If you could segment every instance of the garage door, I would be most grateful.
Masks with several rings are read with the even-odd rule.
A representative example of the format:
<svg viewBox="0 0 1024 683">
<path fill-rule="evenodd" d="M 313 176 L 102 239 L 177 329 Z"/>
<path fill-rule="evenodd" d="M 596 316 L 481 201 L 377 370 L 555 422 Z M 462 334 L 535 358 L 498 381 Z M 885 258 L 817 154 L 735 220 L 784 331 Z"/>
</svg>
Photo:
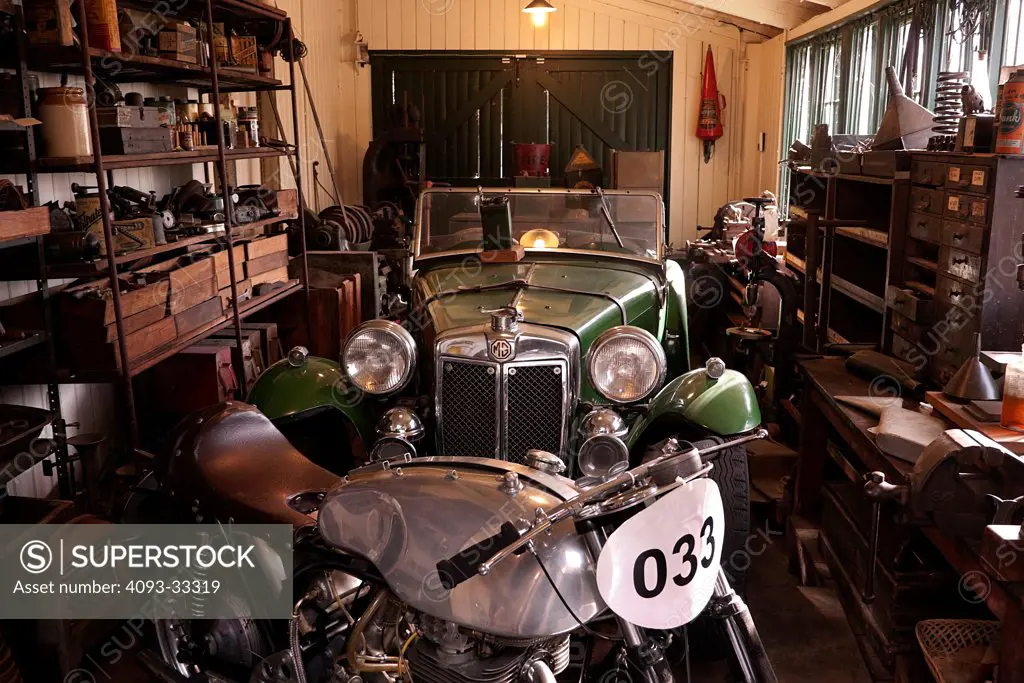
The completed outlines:
<svg viewBox="0 0 1024 683">
<path fill-rule="evenodd" d="M 552 142 L 551 171 L 556 183 L 560 183 L 564 168 L 577 144 L 585 147 L 605 168 L 605 186 L 610 185 L 611 150 L 650 151 L 663 150 L 669 159 L 672 67 L 671 53 L 608 52 L 578 53 L 553 52 L 525 55 L 469 53 L 372 51 L 373 130 L 376 136 L 388 128 L 394 107 L 407 103 L 420 109 L 427 142 L 426 173 L 431 180 L 459 185 L 508 185 L 514 173 L 512 142 Z"/>
</svg>

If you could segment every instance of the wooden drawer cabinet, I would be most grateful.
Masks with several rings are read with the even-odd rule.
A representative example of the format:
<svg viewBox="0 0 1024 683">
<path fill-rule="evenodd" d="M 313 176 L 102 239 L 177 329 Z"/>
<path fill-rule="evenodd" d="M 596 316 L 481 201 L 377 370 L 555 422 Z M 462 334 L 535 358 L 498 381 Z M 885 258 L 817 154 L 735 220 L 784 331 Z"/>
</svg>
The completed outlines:
<svg viewBox="0 0 1024 683">
<path fill-rule="evenodd" d="M 963 164 L 951 164 L 946 168 L 945 187 L 949 189 L 957 189 L 972 193 L 985 194 L 989 187 L 990 170 L 988 167 Z"/>
<path fill-rule="evenodd" d="M 988 199 L 984 197 L 979 197 L 957 192 L 947 192 L 945 200 L 945 209 L 944 213 L 947 218 L 957 219 L 981 225 L 986 225 L 988 217 Z"/>
<path fill-rule="evenodd" d="M 946 168 L 945 164 L 935 161 L 914 159 L 911 163 L 910 179 L 913 184 L 924 185 L 936 187 L 944 185 L 946 175 Z"/>
<path fill-rule="evenodd" d="M 909 235 L 915 239 L 935 244 L 939 244 L 941 239 L 942 221 L 938 216 L 915 212 L 910 214 L 909 221 Z"/>
<path fill-rule="evenodd" d="M 1024 185 L 1024 157 L 961 153 L 912 151 L 906 230 L 899 238 L 890 240 L 890 275 L 886 301 L 890 332 L 885 350 L 903 358 L 915 344 L 929 360 L 927 382 L 940 389 L 973 351 L 973 335 L 980 332 L 982 346 L 987 350 L 1019 350 L 1024 339 L 1024 293 L 1016 282 L 1017 255 L 1022 252 L 1024 202 L 1013 197 L 1018 186 Z M 922 317 L 924 300 L 932 304 L 928 317 Z"/>
<path fill-rule="evenodd" d="M 944 201 L 945 197 L 942 190 L 915 186 L 911 189 L 910 198 L 910 210 L 916 212 L 921 212 L 940 216 L 944 214 L 945 206 Z"/>
</svg>

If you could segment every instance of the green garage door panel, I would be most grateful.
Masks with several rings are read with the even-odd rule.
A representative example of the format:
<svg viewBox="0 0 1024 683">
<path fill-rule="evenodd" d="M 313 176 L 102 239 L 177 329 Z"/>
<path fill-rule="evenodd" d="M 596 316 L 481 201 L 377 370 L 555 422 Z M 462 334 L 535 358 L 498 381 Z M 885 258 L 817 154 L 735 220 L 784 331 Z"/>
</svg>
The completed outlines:
<svg viewBox="0 0 1024 683">
<path fill-rule="evenodd" d="M 543 53 L 521 56 L 481 53 L 405 52 L 371 51 L 374 134 L 387 130 L 395 106 L 407 102 L 420 110 L 427 141 L 427 178 L 460 186 L 508 184 L 515 171 L 511 142 L 553 142 L 551 171 L 557 182 L 574 149 L 580 144 L 604 165 L 606 186 L 610 184 L 611 154 L 614 149 L 651 151 L 664 149 L 667 162 L 670 143 L 672 53 L 641 52 Z"/>
</svg>

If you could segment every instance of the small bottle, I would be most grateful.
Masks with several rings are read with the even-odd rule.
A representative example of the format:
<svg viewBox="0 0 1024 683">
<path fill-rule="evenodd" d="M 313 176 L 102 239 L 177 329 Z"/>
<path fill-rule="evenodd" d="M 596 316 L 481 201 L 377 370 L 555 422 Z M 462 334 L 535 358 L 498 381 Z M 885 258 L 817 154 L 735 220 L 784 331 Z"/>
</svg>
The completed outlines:
<svg viewBox="0 0 1024 683">
<path fill-rule="evenodd" d="M 1024 347 L 1022 347 L 1022 356 L 1006 366 L 1004 381 L 1001 421 L 1001 425 L 1005 428 L 1017 431 L 1024 431 Z"/>
</svg>

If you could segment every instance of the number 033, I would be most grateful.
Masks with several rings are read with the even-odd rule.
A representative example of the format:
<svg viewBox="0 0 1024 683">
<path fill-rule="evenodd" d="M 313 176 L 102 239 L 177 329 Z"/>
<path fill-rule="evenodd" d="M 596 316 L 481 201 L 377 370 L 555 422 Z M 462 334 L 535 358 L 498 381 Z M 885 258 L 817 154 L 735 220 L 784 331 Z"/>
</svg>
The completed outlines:
<svg viewBox="0 0 1024 683">
<path fill-rule="evenodd" d="M 714 521 L 710 516 L 705 518 L 701 528 L 700 536 L 706 551 L 700 559 L 694 553 L 696 542 L 693 534 L 684 534 L 673 545 L 672 558 L 679 557 L 682 571 L 673 575 L 672 580 L 675 585 L 682 587 L 687 586 L 696 576 L 699 567 L 706 569 L 710 567 L 714 559 L 715 552 Z M 659 548 L 652 548 L 639 553 L 633 567 L 633 581 L 635 591 L 641 598 L 656 598 L 664 591 L 668 576 L 668 560 L 664 552 Z M 647 578 L 647 566 L 653 560 L 655 568 L 654 586 L 649 586 Z"/>
</svg>

